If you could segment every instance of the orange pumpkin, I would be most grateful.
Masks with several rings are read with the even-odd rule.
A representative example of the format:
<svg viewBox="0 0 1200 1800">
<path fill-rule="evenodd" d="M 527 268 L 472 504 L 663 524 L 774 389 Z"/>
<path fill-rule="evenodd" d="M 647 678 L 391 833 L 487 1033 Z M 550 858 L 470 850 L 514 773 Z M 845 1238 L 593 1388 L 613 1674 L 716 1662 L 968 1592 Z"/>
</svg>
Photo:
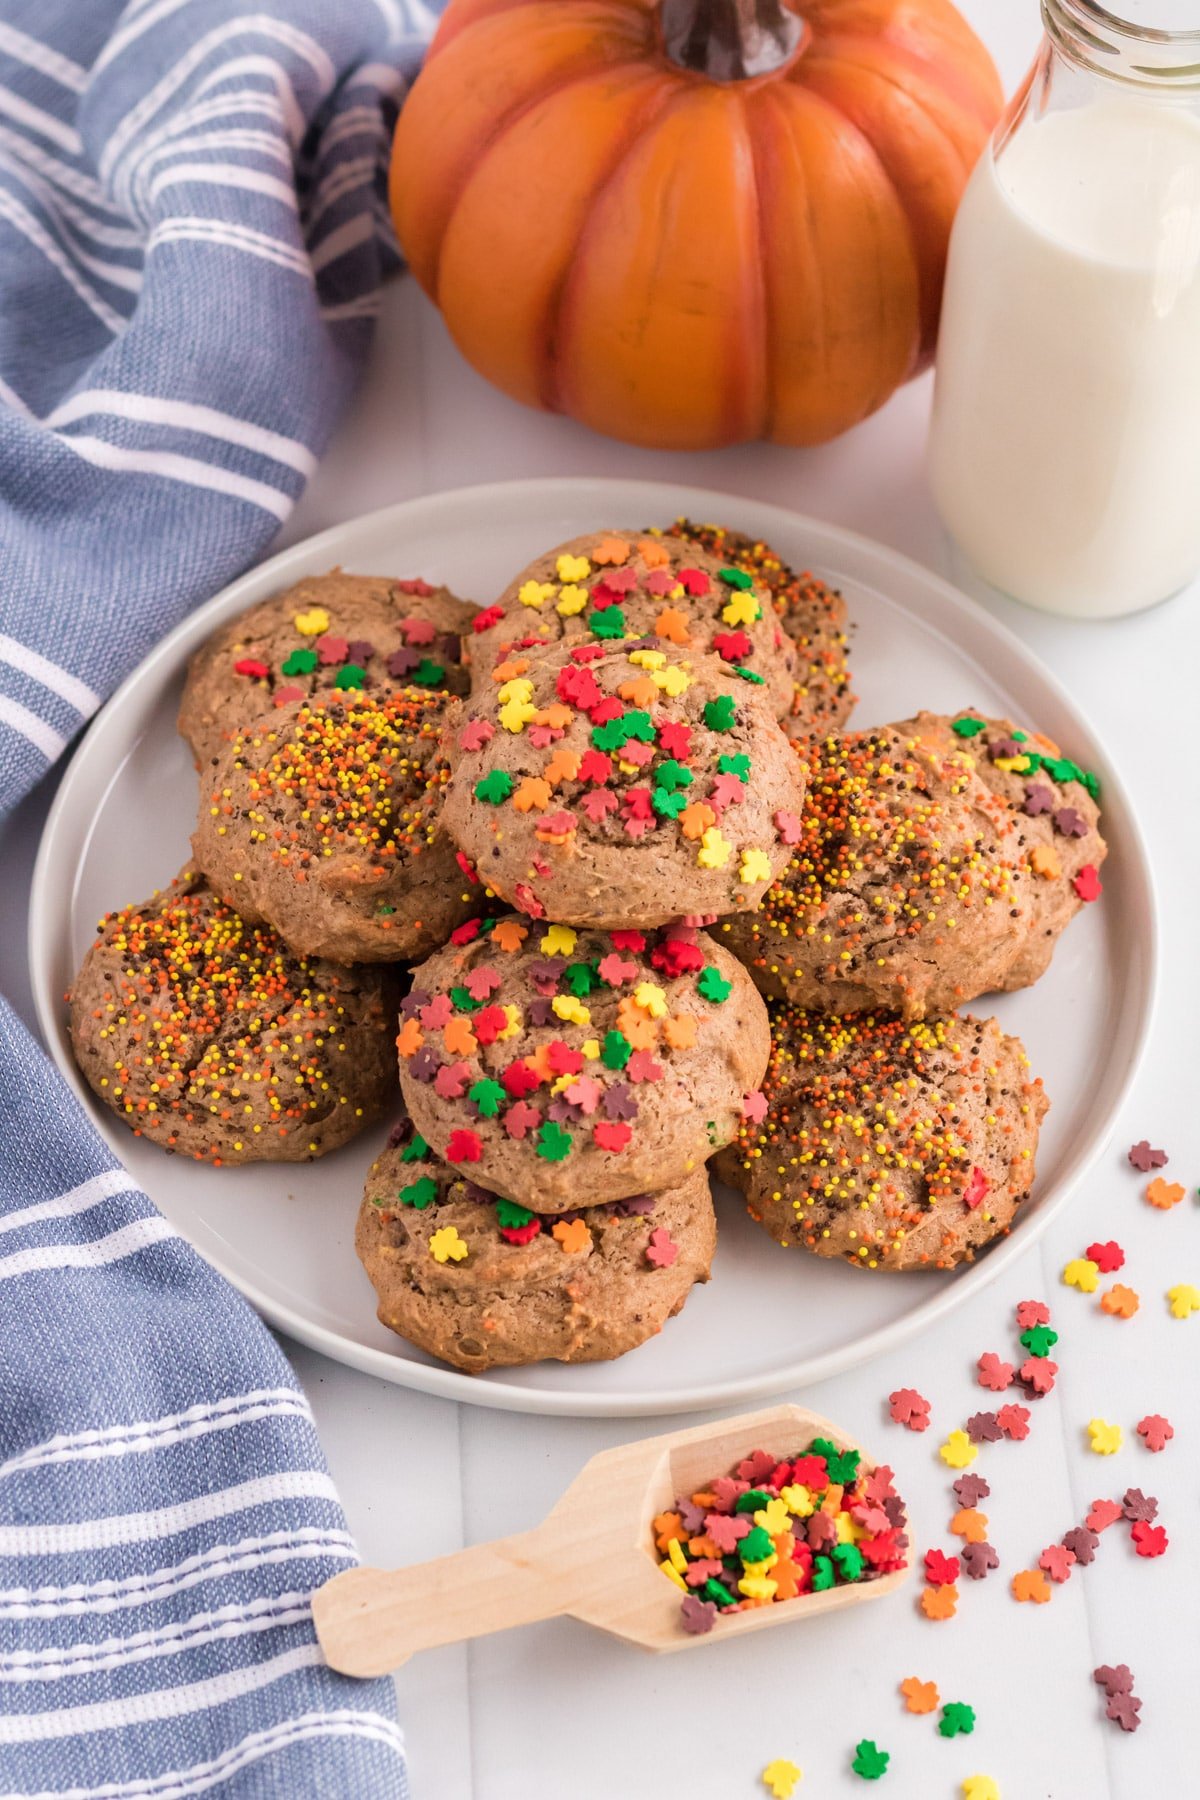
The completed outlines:
<svg viewBox="0 0 1200 1800">
<path fill-rule="evenodd" d="M 655 0 L 452 0 L 397 127 L 391 171 L 392 212 L 410 263 L 469 362 L 510 395 L 628 441 L 668 448 L 706 448 L 761 436 L 794 445 L 823 441 L 867 415 L 932 358 L 950 223 L 967 177 L 1001 109 L 1001 87 L 987 52 L 948 0 L 796 0 Z"/>
</svg>

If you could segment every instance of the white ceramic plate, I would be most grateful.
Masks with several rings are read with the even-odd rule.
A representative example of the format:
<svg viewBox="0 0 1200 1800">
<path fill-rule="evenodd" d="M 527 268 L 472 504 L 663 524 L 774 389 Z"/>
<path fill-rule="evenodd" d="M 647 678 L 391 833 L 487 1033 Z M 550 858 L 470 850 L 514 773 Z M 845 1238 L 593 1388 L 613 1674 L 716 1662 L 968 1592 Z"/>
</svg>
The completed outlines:
<svg viewBox="0 0 1200 1800">
<path fill-rule="evenodd" d="M 333 1357 L 401 1384 L 486 1405 L 543 1413 L 628 1416 L 724 1405 L 827 1376 L 895 1347 L 977 1292 L 1039 1235 L 1098 1157 L 1149 1034 L 1157 963 L 1155 908 L 1147 855 L 1118 775 L 1092 729 L 1034 655 L 979 607 L 919 566 L 859 537 L 769 505 L 669 484 L 573 479 L 487 485 L 403 503 L 326 532 L 284 553 L 227 588 L 165 639 L 96 718 L 65 776 L 46 827 L 33 885 L 30 953 L 38 1014 L 53 1055 L 106 1139 L 172 1223 L 276 1326 Z M 521 565 L 549 545 L 593 528 L 667 521 L 683 512 L 769 538 L 795 567 L 811 566 L 844 589 L 855 625 L 853 668 L 859 725 L 970 706 L 1041 728 L 1102 777 L 1104 824 L 1110 847 L 1103 902 L 1084 909 L 1061 941 L 1050 974 L 1032 990 L 975 1004 L 1021 1035 L 1053 1101 L 1039 1153 L 1037 1190 L 1011 1235 L 974 1266 L 954 1274 L 874 1275 L 780 1250 L 743 1215 L 735 1196 L 717 1189 L 721 1232 L 713 1278 L 655 1340 L 615 1362 L 569 1367 L 551 1363 L 471 1378 L 436 1364 L 376 1323 L 372 1292 L 351 1247 L 364 1172 L 384 1137 L 385 1126 L 313 1165 L 215 1169 L 173 1157 L 133 1136 L 94 1100 L 71 1059 L 63 995 L 104 911 L 146 896 L 185 863 L 196 803 L 196 777 L 174 722 L 187 657 L 219 623 L 302 576 L 340 564 L 352 571 L 426 576 L 486 603 Z"/>
</svg>

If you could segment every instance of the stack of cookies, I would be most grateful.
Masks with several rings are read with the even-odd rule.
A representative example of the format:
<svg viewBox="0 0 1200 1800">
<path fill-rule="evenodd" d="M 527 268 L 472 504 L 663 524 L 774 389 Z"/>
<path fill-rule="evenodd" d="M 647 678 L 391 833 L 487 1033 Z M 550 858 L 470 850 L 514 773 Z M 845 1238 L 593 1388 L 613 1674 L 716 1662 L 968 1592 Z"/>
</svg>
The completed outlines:
<svg viewBox="0 0 1200 1800">
<path fill-rule="evenodd" d="M 1105 846 L 1098 829 L 1098 781 L 1042 737 L 966 711 L 953 717 L 928 714 L 868 732 L 829 734 L 799 747 L 809 779 L 792 861 L 754 914 L 723 922 L 718 935 L 749 969 L 770 1004 L 772 1047 L 762 1118 L 745 1123 L 717 1167 L 776 1241 L 872 1269 L 949 1268 L 1003 1234 L 1032 1187 L 1039 1127 L 1048 1103 L 1019 1039 L 1003 1034 L 995 1020 L 959 1016 L 953 1009 L 990 990 L 1023 987 L 1045 972 L 1058 936 L 1080 907 L 1097 897 Z"/>
<path fill-rule="evenodd" d="M 1044 1098 L 1017 1040 L 953 1010 L 982 992 L 1036 980 L 1070 916 L 1099 890 L 1096 782 L 1044 740 L 968 712 L 850 734 L 846 623 L 840 597 L 759 542 L 683 519 L 668 529 L 598 531 L 546 552 L 481 610 L 423 581 L 330 575 L 304 581 L 223 627 L 192 660 L 179 720 L 201 776 L 193 862 L 164 893 L 106 918 L 74 984 L 70 1021 L 80 1067 L 104 1102 L 163 1147 L 216 1163 L 323 1156 L 396 1103 L 397 1052 L 403 1112 L 367 1176 L 356 1241 L 385 1325 L 457 1368 L 613 1357 L 654 1335 L 708 1274 L 716 1239 L 710 1160 L 777 1242 L 873 1267 L 951 1266 L 1002 1233 L 1030 1187 Z"/>
<path fill-rule="evenodd" d="M 476 609 L 424 581 L 394 581 L 334 574 L 301 583 L 234 620 L 200 649 L 189 670 L 179 721 L 201 774 L 195 860 L 164 892 L 105 917 L 71 995 L 71 1033 L 80 1066 L 95 1092 L 135 1130 L 168 1148 L 214 1163 L 312 1159 L 344 1143 L 395 1099 L 394 1024 L 403 984 L 396 960 L 431 947 L 472 910 L 465 879 L 435 825 L 447 769 L 438 754 L 442 723 L 454 690 L 467 690 L 460 636 Z"/>
<path fill-rule="evenodd" d="M 610 531 L 563 545 L 529 566 L 477 620 L 466 644 L 474 688 L 454 709 L 444 748 L 451 766 L 441 818 L 445 829 L 497 907 L 453 930 L 448 945 L 414 970 L 398 1040 L 401 1085 L 415 1136 L 397 1138 L 373 1171 L 357 1239 L 386 1323 L 457 1366 L 614 1356 L 655 1334 L 708 1272 L 717 1234 L 706 1165 L 752 1113 L 770 1051 L 766 1008 L 744 966 L 703 929 L 721 916 L 753 910 L 789 861 L 788 839 L 804 800 L 804 770 L 778 721 L 794 708 L 800 655 L 754 576 L 676 537 Z M 405 1157 L 411 1179 L 396 1184 Z"/>
</svg>

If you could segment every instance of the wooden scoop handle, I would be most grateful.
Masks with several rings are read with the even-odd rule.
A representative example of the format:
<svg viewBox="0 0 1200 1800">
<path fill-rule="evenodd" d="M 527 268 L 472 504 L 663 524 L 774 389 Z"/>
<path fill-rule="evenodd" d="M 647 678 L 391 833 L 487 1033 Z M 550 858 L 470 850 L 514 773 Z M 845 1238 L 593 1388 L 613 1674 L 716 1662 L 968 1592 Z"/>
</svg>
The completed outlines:
<svg viewBox="0 0 1200 1800">
<path fill-rule="evenodd" d="M 557 1615 L 568 1609 L 572 1596 L 569 1582 L 534 1559 L 539 1533 L 532 1531 L 461 1550 L 436 1560 L 395 1571 L 356 1566 L 333 1577 L 314 1595 L 312 1616 L 327 1663 L 341 1673 L 361 1677 L 378 1676 L 399 1667 L 415 1652 Z"/>
</svg>

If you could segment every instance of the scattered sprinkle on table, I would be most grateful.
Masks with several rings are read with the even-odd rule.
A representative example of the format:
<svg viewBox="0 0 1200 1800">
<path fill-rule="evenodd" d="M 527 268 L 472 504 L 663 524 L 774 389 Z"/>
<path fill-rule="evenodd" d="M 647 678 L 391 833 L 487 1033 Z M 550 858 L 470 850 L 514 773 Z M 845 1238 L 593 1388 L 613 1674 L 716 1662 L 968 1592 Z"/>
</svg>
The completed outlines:
<svg viewBox="0 0 1200 1800">
<path fill-rule="evenodd" d="M 1061 1584 L 1068 1579 L 1076 1559 L 1075 1552 L 1060 1543 L 1048 1546 L 1040 1555 L 1038 1566 L 1057 1584 Z"/>
<path fill-rule="evenodd" d="M 802 1776 L 802 1770 L 792 1762 L 786 1759 L 775 1759 L 765 1767 L 760 1778 L 774 1800 L 789 1800 Z"/>
<path fill-rule="evenodd" d="M 1106 1314 L 1124 1319 L 1130 1318 L 1139 1310 L 1140 1298 L 1135 1290 L 1123 1284 L 1116 1283 L 1101 1296 L 1100 1309 Z"/>
<path fill-rule="evenodd" d="M 1121 1448 L 1123 1437 L 1121 1426 L 1094 1417 L 1089 1423 L 1087 1428 L 1090 1448 L 1095 1453 L 1101 1455 L 1112 1455 Z"/>
<path fill-rule="evenodd" d="M 931 1584 L 926 1586 L 922 1594 L 920 1603 L 922 1611 L 926 1617 L 935 1622 L 940 1622 L 954 1617 L 957 1609 L 958 1589 L 952 1584 L 936 1586 Z"/>
<path fill-rule="evenodd" d="M 1052 1591 L 1044 1573 L 1041 1569 L 1025 1569 L 1018 1572 L 1013 1576 L 1011 1586 L 1014 1598 L 1020 1602 L 1031 1602 L 1037 1604 L 1046 1604 L 1051 1599 Z"/>
<path fill-rule="evenodd" d="M 1084 1254 L 1102 1273 L 1112 1273 L 1117 1271 L 1124 1265 L 1125 1257 L 1122 1247 L 1114 1241 L 1110 1240 L 1103 1243 L 1097 1242 L 1088 1246 Z"/>
<path fill-rule="evenodd" d="M 1003 1391 L 1011 1384 L 1015 1372 L 1013 1364 L 1002 1360 L 994 1353 L 986 1352 L 978 1360 L 978 1384 L 992 1391 Z"/>
<path fill-rule="evenodd" d="M 942 1707 L 942 1715 L 937 1728 L 940 1735 L 946 1738 L 952 1738 L 958 1735 L 969 1735 L 974 1731 L 976 1720 L 974 1709 L 968 1704 L 963 1702 L 949 1702 Z"/>
<path fill-rule="evenodd" d="M 1170 1210 L 1183 1199 L 1186 1191 L 1183 1183 L 1170 1183 L 1160 1176 L 1151 1180 L 1145 1191 L 1145 1198 L 1152 1207 L 1162 1211 Z"/>
<path fill-rule="evenodd" d="M 1113 1666 L 1102 1665 L 1093 1670 L 1093 1680 L 1106 1694 L 1106 1717 L 1127 1732 L 1135 1731 L 1140 1723 L 1141 1700 L 1133 1693 L 1133 1675 L 1126 1664 Z"/>
<path fill-rule="evenodd" d="M 940 1701 L 938 1689 L 933 1681 L 922 1682 L 918 1677 L 908 1677 L 900 1683 L 900 1692 L 904 1697 L 907 1711 L 913 1714 L 920 1715 L 930 1713 L 936 1710 Z"/>
<path fill-rule="evenodd" d="M 890 1416 L 893 1422 L 905 1425 L 909 1430 L 921 1432 L 927 1429 L 930 1423 L 930 1403 L 916 1390 L 909 1387 L 895 1390 L 889 1397 Z"/>
<path fill-rule="evenodd" d="M 976 1459 L 978 1452 L 977 1448 L 971 1441 L 966 1432 L 960 1429 L 954 1429 L 949 1434 L 946 1440 L 939 1448 L 939 1456 L 952 1468 L 965 1468 Z"/>
<path fill-rule="evenodd" d="M 854 1772 L 862 1778 L 868 1780 L 876 1780 L 886 1773 L 890 1760 L 890 1753 L 879 1748 L 873 1740 L 865 1739 L 857 1743 L 851 1766 Z"/>
<path fill-rule="evenodd" d="M 1162 1451 L 1175 1434 L 1174 1429 L 1168 1419 L 1159 1414 L 1149 1414 L 1142 1418 L 1136 1426 L 1137 1434 L 1141 1436 L 1148 1450 L 1156 1453 Z"/>
</svg>

